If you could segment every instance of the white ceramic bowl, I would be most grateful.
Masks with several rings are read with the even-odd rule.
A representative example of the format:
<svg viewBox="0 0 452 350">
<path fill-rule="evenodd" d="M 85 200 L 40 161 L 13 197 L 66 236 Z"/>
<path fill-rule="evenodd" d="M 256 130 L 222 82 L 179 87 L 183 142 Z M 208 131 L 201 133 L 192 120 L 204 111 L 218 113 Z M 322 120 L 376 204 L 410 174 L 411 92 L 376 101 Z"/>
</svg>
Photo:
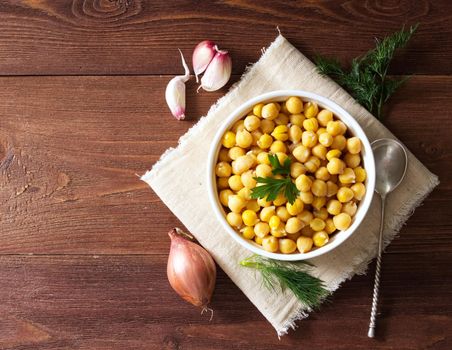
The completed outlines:
<svg viewBox="0 0 452 350">
<path fill-rule="evenodd" d="M 338 246 L 353 234 L 364 218 L 369 208 L 374 193 L 375 185 L 375 165 L 370 143 L 363 130 L 351 115 L 335 103 L 328 99 L 313 93 L 300 90 L 278 90 L 258 96 L 244 103 L 228 116 L 216 134 L 212 143 L 208 158 L 208 173 L 207 175 L 209 196 L 212 208 L 217 218 L 229 235 L 244 247 L 257 254 L 270 258 L 279 260 L 294 261 L 309 259 L 322 255 L 332 250 Z M 360 139 L 362 143 L 362 148 L 363 166 L 367 173 L 367 178 L 365 182 L 366 189 L 366 193 L 364 197 L 359 203 L 357 212 L 353 219 L 351 226 L 346 230 L 336 232 L 325 246 L 314 249 L 306 253 L 295 253 L 291 254 L 273 253 L 265 251 L 261 246 L 251 241 L 244 238 L 231 227 L 226 220 L 226 214 L 219 200 L 216 184 L 215 172 L 215 168 L 221 144 L 221 139 L 223 135 L 237 120 L 242 118 L 250 112 L 255 104 L 262 102 L 282 101 L 291 96 L 297 96 L 301 98 L 305 101 L 313 101 L 317 103 L 319 107 L 326 108 L 332 111 L 336 117 L 345 123 L 349 132 Z"/>
</svg>

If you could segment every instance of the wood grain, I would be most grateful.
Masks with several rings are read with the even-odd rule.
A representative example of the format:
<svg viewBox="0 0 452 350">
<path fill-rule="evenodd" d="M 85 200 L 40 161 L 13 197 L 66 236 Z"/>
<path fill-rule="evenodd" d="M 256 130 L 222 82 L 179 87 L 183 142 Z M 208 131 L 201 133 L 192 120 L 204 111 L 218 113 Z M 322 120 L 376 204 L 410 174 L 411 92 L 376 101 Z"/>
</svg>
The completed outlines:
<svg viewBox="0 0 452 350">
<path fill-rule="evenodd" d="M 448 0 L 380 1 L 341 0 L 337 1 L 253 1 L 249 0 L 229 1 L 198 1 L 194 6 L 192 1 L 183 0 L 162 2 L 139 0 L 116 1 L 100 0 L 1 0 L 0 5 L 1 16 L 0 27 L 0 74 L 9 75 L 150 74 L 178 74 L 182 69 L 176 49 L 181 48 L 188 59 L 194 47 L 201 40 L 210 39 L 216 41 L 223 47 L 231 51 L 235 73 L 240 74 L 248 63 L 256 61 L 262 47 L 266 47 L 277 35 L 277 26 L 288 39 L 310 57 L 318 53 L 338 56 L 344 63 L 373 47 L 375 37 L 381 37 L 398 29 L 405 23 L 410 24 L 420 23 L 420 30 L 407 50 L 394 61 L 393 72 L 400 74 L 450 74 L 452 70 L 450 63 L 452 59 L 452 3 Z"/>
<path fill-rule="evenodd" d="M 56 256 L 0 257 L 0 274 L 3 278 L 0 293 L 0 348 L 5 349 L 186 349 L 275 349 L 292 349 L 309 343 L 311 348 L 348 349 L 449 349 L 452 345 L 452 324 L 449 319 L 452 312 L 452 291 L 443 281 L 452 279 L 452 270 L 442 271 L 436 267 L 450 263 L 452 253 L 433 255 L 427 253 L 411 254 L 407 260 L 391 254 L 386 257 L 383 277 L 382 306 L 379 322 L 380 339 L 376 342 L 365 338 L 372 280 L 368 277 L 356 277 L 337 292 L 332 301 L 307 320 L 302 321 L 298 330 L 279 340 L 270 325 L 228 278 L 220 271 L 212 305 L 215 311 L 213 320 L 209 322 L 208 317 L 200 315 L 199 310 L 181 300 L 170 288 L 165 275 L 165 255 L 146 256 Z"/>
<path fill-rule="evenodd" d="M 189 85 L 187 101 L 195 101 L 194 105 L 189 104 L 188 121 L 179 122 L 170 116 L 162 96 L 167 77 L 136 77 L 42 77 L 0 78 L 0 116 L 0 133 L 5 154 L 0 177 L 1 253 L 81 254 L 160 254 L 167 251 L 168 239 L 166 234 L 171 227 L 180 224 L 170 212 L 137 176 L 150 167 L 168 147 L 176 145 L 178 139 L 211 105 L 220 93 L 201 93 L 195 96 L 195 85 Z M 452 196 L 452 172 L 448 136 L 452 132 L 446 111 L 452 100 L 452 77 L 413 77 L 393 102 L 387 124 L 429 168 L 440 176 L 441 185 L 411 219 L 391 248 L 395 251 L 452 251 L 449 202 Z M 415 102 L 422 94 L 422 106 Z"/>
</svg>

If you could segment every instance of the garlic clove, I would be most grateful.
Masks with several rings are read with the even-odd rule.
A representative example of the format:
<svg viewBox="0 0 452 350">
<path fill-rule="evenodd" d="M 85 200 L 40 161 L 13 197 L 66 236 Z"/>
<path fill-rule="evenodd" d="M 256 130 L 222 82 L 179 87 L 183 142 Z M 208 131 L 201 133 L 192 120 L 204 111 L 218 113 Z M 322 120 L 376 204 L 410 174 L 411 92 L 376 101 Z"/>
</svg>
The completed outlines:
<svg viewBox="0 0 452 350">
<path fill-rule="evenodd" d="M 192 60 L 194 73 L 196 78 L 196 82 L 200 81 L 199 80 L 198 75 L 204 72 L 213 58 L 216 52 L 215 47 L 215 43 L 209 40 L 206 40 L 199 43 L 195 48 L 193 54 Z"/>
<path fill-rule="evenodd" d="M 212 60 L 208 66 L 201 80 L 201 84 L 199 88 L 202 88 L 207 91 L 215 91 L 223 87 L 228 81 L 230 79 L 232 67 L 232 61 L 228 51 L 220 50 L 215 46 L 216 53 Z"/>
<path fill-rule="evenodd" d="M 171 79 L 166 88 L 165 95 L 166 100 L 167 104 L 170 109 L 172 114 L 176 119 L 181 120 L 185 119 L 185 82 L 189 80 L 190 72 L 188 67 L 183 56 L 182 52 L 179 50 L 181 56 L 182 64 L 184 68 L 185 72 L 183 76 L 177 76 Z"/>
</svg>

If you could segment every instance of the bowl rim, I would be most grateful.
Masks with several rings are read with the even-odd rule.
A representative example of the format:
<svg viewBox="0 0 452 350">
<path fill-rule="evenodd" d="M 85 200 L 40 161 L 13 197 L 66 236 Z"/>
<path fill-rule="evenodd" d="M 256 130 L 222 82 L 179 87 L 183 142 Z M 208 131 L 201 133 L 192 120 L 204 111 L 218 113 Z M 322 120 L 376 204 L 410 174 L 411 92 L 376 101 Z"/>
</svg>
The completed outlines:
<svg viewBox="0 0 452 350">
<path fill-rule="evenodd" d="M 331 251 L 340 245 L 352 235 L 361 224 L 369 209 L 374 194 L 375 186 L 375 163 L 371 145 L 364 131 L 355 119 L 347 111 L 331 100 L 318 94 L 302 90 L 275 90 L 257 96 L 248 100 L 242 104 L 226 117 L 214 136 L 208 155 L 207 177 L 208 193 L 210 203 L 217 218 L 221 223 L 223 227 L 234 240 L 247 249 L 256 254 L 277 260 L 290 261 L 299 261 L 309 259 L 323 255 Z M 216 179 L 214 171 L 223 134 L 231 127 L 234 122 L 241 118 L 256 104 L 265 101 L 267 102 L 278 101 L 291 96 L 295 96 L 317 102 L 319 106 L 330 109 L 335 116 L 346 124 L 348 129 L 351 129 L 353 135 L 359 137 L 363 145 L 363 158 L 364 168 L 367 174 L 366 183 L 366 192 L 364 198 L 360 201 L 358 210 L 353 219 L 352 225 L 346 230 L 336 233 L 333 240 L 323 246 L 305 253 L 296 253 L 288 254 L 267 252 L 262 248 L 248 240 L 240 236 L 229 224 L 226 220 L 224 210 L 219 200 L 216 185 Z"/>
</svg>

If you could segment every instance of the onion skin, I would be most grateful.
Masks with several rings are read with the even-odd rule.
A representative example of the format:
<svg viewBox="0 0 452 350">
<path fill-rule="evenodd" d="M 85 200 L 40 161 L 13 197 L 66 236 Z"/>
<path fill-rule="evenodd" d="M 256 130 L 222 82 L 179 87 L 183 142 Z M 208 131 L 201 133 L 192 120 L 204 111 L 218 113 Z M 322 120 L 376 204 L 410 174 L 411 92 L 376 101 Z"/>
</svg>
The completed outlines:
<svg viewBox="0 0 452 350">
<path fill-rule="evenodd" d="M 170 253 L 168 258 L 167 271 L 168 280 L 173 289 L 186 301 L 198 307 L 203 308 L 203 311 L 208 309 L 207 306 L 210 302 L 214 290 L 216 277 L 216 266 L 214 261 L 208 252 L 199 245 L 192 242 L 182 237 L 181 232 L 177 227 L 168 232 L 171 239 L 171 244 Z"/>
</svg>

